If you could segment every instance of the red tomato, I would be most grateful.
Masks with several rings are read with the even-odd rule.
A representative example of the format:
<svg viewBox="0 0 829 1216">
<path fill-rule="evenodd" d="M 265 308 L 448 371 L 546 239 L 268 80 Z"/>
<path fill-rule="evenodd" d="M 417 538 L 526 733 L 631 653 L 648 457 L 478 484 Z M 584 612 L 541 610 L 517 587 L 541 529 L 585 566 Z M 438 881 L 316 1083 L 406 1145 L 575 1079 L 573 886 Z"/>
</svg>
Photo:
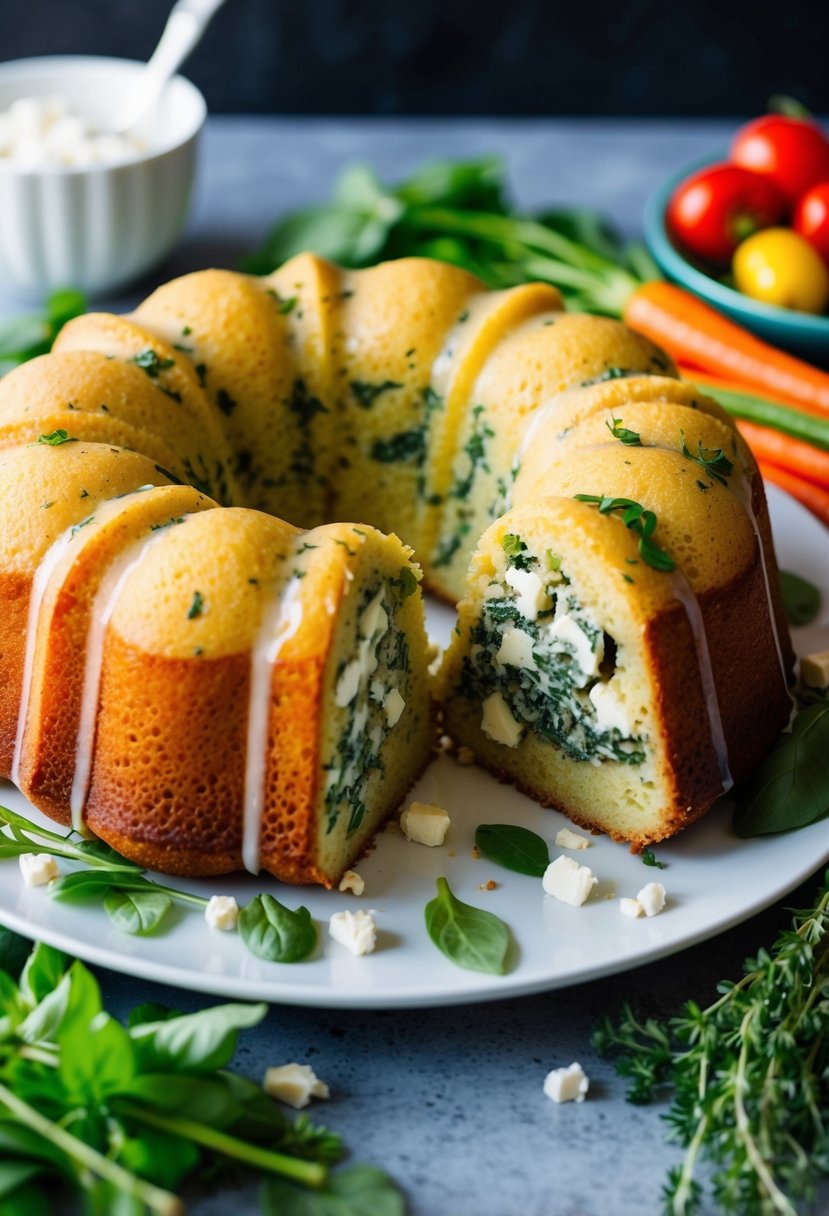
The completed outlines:
<svg viewBox="0 0 829 1216">
<path fill-rule="evenodd" d="M 728 164 L 718 164 L 704 168 L 683 181 L 674 191 L 668 205 L 666 217 L 670 231 L 688 252 L 704 260 L 724 265 L 728 264 L 739 242 L 755 231 L 778 223 L 784 212 L 784 203 L 774 186 L 767 179 L 740 167 Z"/>
<path fill-rule="evenodd" d="M 825 261 L 829 264 L 829 180 L 814 186 L 801 197 L 796 207 L 793 219 L 793 228 L 802 236 L 819 252 Z"/>
<path fill-rule="evenodd" d="M 732 162 L 767 178 L 776 186 L 790 207 L 794 206 L 798 199 L 815 184 L 829 179 L 829 143 L 820 128 L 812 121 L 767 114 L 749 123 L 738 131 L 731 146 L 730 158 Z"/>
</svg>

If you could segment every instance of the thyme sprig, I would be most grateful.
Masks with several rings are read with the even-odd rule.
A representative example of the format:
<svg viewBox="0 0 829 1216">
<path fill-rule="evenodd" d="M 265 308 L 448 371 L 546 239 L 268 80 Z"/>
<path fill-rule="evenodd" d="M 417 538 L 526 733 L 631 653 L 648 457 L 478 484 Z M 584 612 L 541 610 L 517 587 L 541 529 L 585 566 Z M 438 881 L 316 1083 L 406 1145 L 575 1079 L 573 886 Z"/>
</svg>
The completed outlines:
<svg viewBox="0 0 829 1216">
<path fill-rule="evenodd" d="M 651 539 L 653 533 L 657 525 L 657 517 L 654 512 L 646 509 L 642 504 L 627 498 L 615 498 L 601 495 L 577 494 L 573 497 L 578 501 L 597 505 L 600 513 L 621 512 L 622 522 L 639 536 L 638 547 L 639 553 L 646 564 L 659 571 L 668 572 L 675 570 L 675 560 Z"/>
<path fill-rule="evenodd" d="M 727 485 L 727 479 L 732 473 L 734 469 L 734 464 L 721 448 L 705 448 L 701 440 L 698 441 L 696 455 L 688 448 L 684 431 L 680 430 L 680 450 L 686 458 L 700 465 L 704 472 L 723 486 Z"/>
<path fill-rule="evenodd" d="M 617 439 L 623 444 L 627 446 L 642 446 L 641 434 L 629 428 L 624 427 L 622 419 L 613 417 L 612 420 L 607 421 L 606 425 L 613 437 Z"/>
<path fill-rule="evenodd" d="M 594 1032 L 593 1044 L 601 1054 L 616 1055 L 616 1071 L 631 1081 L 627 1099 L 640 1105 L 666 1093 L 671 1100 L 666 1116 L 670 1139 L 685 1147 L 684 1160 L 668 1177 L 663 1195 L 668 1216 L 689 1216 L 701 1210 L 704 1193 L 697 1174 L 703 1161 L 711 1165 L 710 1186 L 718 1211 L 753 1216 L 795 1216 L 800 1206 L 814 1197 L 819 1180 L 829 1174 L 829 870 L 811 908 L 793 912 L 792 922 L 769 949 L 746 961 L 742 979 L 718 985 L 719 999 L 705 1009 L 689 1001 L 678 1015 L 665 1020 L 640 1017 L 626 1004 L 617 1023 L 605 1017 Z"/>
</svg>

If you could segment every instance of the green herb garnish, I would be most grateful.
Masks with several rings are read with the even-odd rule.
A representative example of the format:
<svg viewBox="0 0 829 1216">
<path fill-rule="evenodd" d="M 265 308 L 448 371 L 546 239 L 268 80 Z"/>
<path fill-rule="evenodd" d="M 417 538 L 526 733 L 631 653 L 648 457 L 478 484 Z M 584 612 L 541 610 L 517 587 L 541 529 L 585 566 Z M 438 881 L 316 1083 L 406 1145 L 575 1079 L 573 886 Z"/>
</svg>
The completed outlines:
<svg viewBox="0 0 829 1216">
<path fill-rule="evenodd" d="M 613 436 L 626 446 L 642 446 L 641 437 L 639 433 L 624 427 L 621 418 L 614 418 L 605 424 Z"/>
<path fill-rule="evenodd" d="M 707 474 L 723 486 L 727 485 L 727 479 L 734 470 L 734 464 L 721 449 L 706 449 L 701 440 L 697 442 L 697 454 L 692 453 L 687 446 L 684 431 L 680 431 L 680 449 L 684 457 L 700 465 Z"/>
<path fill-rule="evenodd" d="M 432 941 L 451 961 L 466 969 L 501 975 L 505 973 L 507 952 L 510 944 L 510 933 L 506 925 L 494 914 L 461 902 L 452 893 L 445 878 L 437 878 L 437 896 L 426 905 L 425 916 L 427 930 Z"/>
<path fill-rule="evenodd" d="M 239 919 L 239 931 L 243 941 L 252 953 L 269 961 L 283 963 L 295 963 L 305 960 L 315 951 L 317 943 L 317 928 L 307 908 L 301 906 L 294 910 L 287 908 L 268 893 L 254 897 L 242 910 Z"/>
<path fill-rule="evenodd" d="M 35 443 L 28 446 L 46 445 L 54 447 L 69 443 L 78 442 L 78 438 L 70 437 L 67 431 L 61 428 L 54 431 L 48 434 L 41 434 Z"/>
<path fill-rule="evenodd" d="M 161 372 L 165 371 L 174 366 L 175 361 L 171 358 L 161 359 L 156 351 L 149 347 L 146 347 L 133 356 L 130 361 L 134 363 L 143 370 L 153 380 L 157 379 Z"/>
<path fill-rule="evenodd" d="M 187 619 L 192 620 L 201 616 L 203 612 L 204 604 L 202 593 L 198 590 L 195 590 L 192 601 L 187 613 Z"/>
<path fill-rule="evenodd" d="M 829 753 L 829 700 L 822 699 L 800 711 L 795 718 L 790 732 L 782 734 L 749 779 L 741 786 L 733 818 L 734 831 L 743 838 L 795 829 L 820 820 L 829 815 L 829 784 L 826 777 L 826 758 Z"/>
<path fill-rule="evenodd" d="M 647 848 L 642 851 L 641 856 L 642 863 L 647 866 L 662 869 L 666 868 L 666 863 L 658 860 L 653 852 L 650 848 Z"/>
<path fill-rule="evenodd" d="M 638 547 L 640 555 L 646 564 L 659 571 L 668 572 L 675 570 L 676 564 L 671 556 L 650 539 L 657 525 L 657 518 L 654 512 L 645 509 L 641 504 L 629 499 L 585 494 L 578 494 L 573 497 L 578 501 L 597 505 L 601 514 L 609 514 L 617 511 L 621 512 L 622 522 L 639 536 Z"/>
<path fill-rule="evenodd" d="M 518 825 L 500 824 L 483 824 L 476 829 L 475 841 L 480 852 L 496 863 L 516 872 L 542 878 L 550 862 L 549 849 L 545 840 L 535 833 Z"/>
<path fill-rule="evenodd" d="M 790 624 L 800 626 L 812 623 L 817 617 L 821 609 L 822 597 L 819 588 L 801 576 L 785 570 L 778 570 L 779 581 L 784 611 Z"/>
</svg>

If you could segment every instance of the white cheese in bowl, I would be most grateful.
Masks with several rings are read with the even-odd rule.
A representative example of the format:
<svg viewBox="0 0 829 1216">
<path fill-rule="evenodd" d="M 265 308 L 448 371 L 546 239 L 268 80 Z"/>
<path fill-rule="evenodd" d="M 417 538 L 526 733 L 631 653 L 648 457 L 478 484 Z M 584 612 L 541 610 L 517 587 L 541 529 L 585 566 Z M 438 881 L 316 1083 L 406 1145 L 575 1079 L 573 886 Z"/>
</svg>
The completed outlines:
<svg viewBox="0 0 829 1216">
<path fill-rule="evenodd" d="M 96 164 L 106 164 L 130 159 L 147 152 L 146 144 L 134 136 L 110 134 L 96 129 L 81 115 L 71 110 L 66 101 L 58 96 L 43 97 L 20 97 L 0 114 L 0 159 L 33 168 L 48 165 L 81 167 Z"/>
</svg>

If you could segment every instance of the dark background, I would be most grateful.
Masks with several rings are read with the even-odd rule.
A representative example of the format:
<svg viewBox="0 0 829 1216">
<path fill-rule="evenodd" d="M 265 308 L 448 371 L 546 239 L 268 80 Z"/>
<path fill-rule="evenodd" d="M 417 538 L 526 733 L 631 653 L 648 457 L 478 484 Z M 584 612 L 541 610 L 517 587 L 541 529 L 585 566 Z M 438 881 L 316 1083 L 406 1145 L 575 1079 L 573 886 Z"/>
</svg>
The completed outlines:
<svg viewBox="0 0 829 1216">
<path fill-rule="evenodd" d="M 825 0 L 619 0 L 615 3 L 544 0 L 266 0 L 228 0 L 184 70 L 204 92 L 213 112 L 262 112 L 294 114 L 737 115 L 762 111 L 771 92 L 790 93 L 819 113 L 829 109 L 829 2 Z M 0 55 L 4 59 L 51 53 L 92 53 L 144 58 L 151 53 L 173 0 L 0 0 Z"/>
</svg>

